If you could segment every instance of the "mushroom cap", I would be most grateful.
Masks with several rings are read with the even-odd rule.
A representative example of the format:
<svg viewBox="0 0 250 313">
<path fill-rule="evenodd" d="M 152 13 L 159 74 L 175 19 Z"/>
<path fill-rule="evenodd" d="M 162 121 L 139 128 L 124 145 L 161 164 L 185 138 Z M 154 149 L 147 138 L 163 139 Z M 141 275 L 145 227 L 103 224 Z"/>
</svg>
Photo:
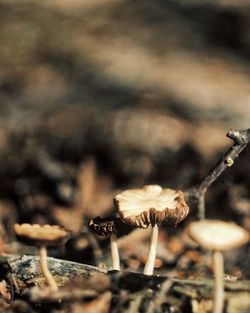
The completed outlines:
<svg viewBox="0 0 250 313">
<path fill-rule="evenodd" d="M 203 247 L 210 250 L 222 250 L 233 249 L 239 247 L 244 244 L 248 242 L 249 238 L 249 234 L 246 230 L 232 222 L 226 222 L 218 220 L 201 220 L 203 221 L 193 222 L 190 224 L 188 229 L 190 237 Z"/>
<path fill-rule="evenodd" d="M 90 220 L 89 225 L 88 223 L 90 229 L 95 232 L 98 236 L 104 237 L 108 237 L 113 233 L 123 235 L 127 235 L 132 229 L 132 227 L 127 224 L 126 224 L 119 218 L 114 216 L 104 217 L 104 218 L 97 216 L 99 217 L 93 218 L 95 219 Z"/>
<path fill-rule="evenodd" d="M 171 225 L 176 225 L 184 219 L 185 219 L 189 212 L 189 208 L 185 201 L 183 192 L 167 188 L 165 189 L 158 185 L 148 185 L 140 189 L 134 189 L 126 190 L 118 194 L 114 198 L 114 204 L 119 214 L 124 221 L 134 226 L 142 228 L 146 228 L 150 225 L 152 226 L 159 225 L 163 223 Z"/>
<path fill-rule="evenodd" d="M 61 245 L 67 242 L 70 237 L 71 232 L 61 226 L 55 225 L 45 225 L 31 224 L 26 223 L 22 224 L 15 224 L 14 229 L 19 240 L 24 242 L 28 244 L 39 246 L 43 245 L 50 246 L 54 246 Z"/>
</svg>

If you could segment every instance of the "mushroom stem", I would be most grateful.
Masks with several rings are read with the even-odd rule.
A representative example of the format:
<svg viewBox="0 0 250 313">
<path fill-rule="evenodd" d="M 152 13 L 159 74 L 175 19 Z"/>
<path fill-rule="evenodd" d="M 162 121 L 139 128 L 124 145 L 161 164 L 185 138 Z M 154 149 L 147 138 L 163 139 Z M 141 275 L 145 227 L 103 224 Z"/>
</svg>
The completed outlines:
<svg viewBox="0 0 250 313">
<path fill-rule="evenodd" d="M 47 250 L 46 246 L 42 245 L 41 247 L 40 245 L 40 252 L 39 250 L 40 259 L 40 263 L 41 271 L 44 276 L 47 283 L 52 290 L 57 291 L 58 289 L 58 287 L 50 271 L 49 270 L 47 262 Z"/>
<path fill-rule="evenodd" d="M 156 225 L 152 227 L 152 231 L 150 245 L 148 253 L 147 261 L 145 265 L 144 272 L 145 275 L 153 275 L 154 266 L 155 262 L 157 246 L 158 234 L 158 226 Z"/>
<path fill-rule="evenodd" d="M 118 249 L 117 238 L 116 234 L 112 233 L 110 237 L 111 252 L 112 258 L 112 266 L 113 270 L 120 270 L 120 260 L 119 253 Z"/>
<path fill-rule="evenodd" d="M 223 312 L 224 300 L 224 266 L 223 255 L 221 251 L 217 250 L 213 252 L 214 272 L 215 278 L 214 297 L 213 313 L 221 313 Z"/>
</svg>

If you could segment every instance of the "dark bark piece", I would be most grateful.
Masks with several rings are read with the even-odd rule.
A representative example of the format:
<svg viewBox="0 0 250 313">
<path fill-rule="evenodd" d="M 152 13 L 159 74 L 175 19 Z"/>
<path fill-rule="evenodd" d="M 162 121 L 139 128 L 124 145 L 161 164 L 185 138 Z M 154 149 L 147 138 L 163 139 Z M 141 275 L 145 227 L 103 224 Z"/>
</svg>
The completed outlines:
<svg viewBox="0 0 250 313">
<path fill-rule="evenodd" d="M 22 256 L 8 256 L 6 257 L 12 269 L 13 275 L 16 280 L 18 285 L 20 289 L 36 284 L 40 286 L 45 286 L 45 281 L 43 276 L 41 273 L 40 268 L 39 257 L 33 256 L 24 255 Z M 98 272 L 105 273 L 105 271 L 93 266 L 78 263 L 54 258 L 48 256 L 48 266 L 58 285 L 58 286 L 62 286 L 68 281 L 76 276 L 87 277 L 93 273 Z"/>
<path fill-rule="evenodd" d="M 194 288 L 201 288 L 204 286 L 212 287 L 214 280 L 205 278 L 192 280 L 191 279 L 171 278 L 164 276 L 155 275 L 149 276 L 139 273 L 120 271 L 108 271 L 92 266 L 75 262 L 48 257 L 48 262 L 50 270 L 57 280 L 59 285 L 63 286 L 72 279 L 80 276 L 88 278 L 91 274 L 98 273 L 106 273 L 111 277 L 114 284 L 119 284 L 120 288 L 136 291 L 147 288 L 151 288 L 156 289 L 160 287 L 160 284 L 167 280 L 171 280 L 175 285 L 186 286 L 190 286 Z M 44 279 L 41 274 L 40 270 L 39 259 L 37 256 L 27 255 L 20 256 L 16 255 L 7 255 L 6 257 L 11 267 L 13 275 L 16 278 L 20 288 L 24 288 L 36 283 L 44 284 Z M 250 292 L 250 281 L 238 281 L 234 282 L 226 280 L 225 285 L 226 290 L 231 291 L 246 291 Z"/>
<path fill-rule="evenodd" d="M 153 301 L 157 305 L 156 309 L 160 310 L 162 305 L 165 304 L 171 307 L 175 307 L 181 310 L 182 306 L 188 304 L 190 305 L 194 299 L 197 303 L 209 301 L 213 295 L 213 280 L 205 278 L 190 280 L 192 279 L 170 278 L 158 275 L 154 276 L 149 276 L 139 273 L 116 271 L 106 272 L 93 266 L 52 258 L 48 258 L 49 267 L 60 286 L 65 286 L 66 288 L 59 289 L 59 292 L 49 296 L 47 289 L 41 292 L 36 288 L 32 290 L 27 290 L 21 297 L 33 305 L 38 303 L 50 304 L 51 309 L 58 304 L 59 297 L 64 299 L 67 303 L 88 301 L 97 297 L 108 288 L 112 289 L 111 291 L 118 307 L 120 302 L 125 293 L 129 304 L 138 300 L 138 307 L 148 301 Z M 35 256 L 7 256 L 8 260 L 21 291 L 33 284 L 44 285 L 44 279 L 41 275 L 38 258 Z M 230 299 L 226 305 L 226 312 L 234 313 L 239 312 L 248 312 L 250 304 L 250 281 L 225 281 L 225 295 L 226 299 Z M 96 276 L 95 284 L 103 282 L 103 275 L 107 275 L 112 282 L 106 286 L 103 291 L 99 292 L 90 284 L 83 284 L 84 288 L 79 288 L 81 282 L 74 288 L 69 288 L 64 285 L 68 282 L 70 287 L 72 279 L 79 277 L 89 279 L 96 273 L 104 273 L 100 276 Z M 240 303 L 237 299 L 241 299 Z M 235 308 L 237 304 L 237 312 Z M 141 312 L 148 312 L 144 310 Z"/>
</svg>

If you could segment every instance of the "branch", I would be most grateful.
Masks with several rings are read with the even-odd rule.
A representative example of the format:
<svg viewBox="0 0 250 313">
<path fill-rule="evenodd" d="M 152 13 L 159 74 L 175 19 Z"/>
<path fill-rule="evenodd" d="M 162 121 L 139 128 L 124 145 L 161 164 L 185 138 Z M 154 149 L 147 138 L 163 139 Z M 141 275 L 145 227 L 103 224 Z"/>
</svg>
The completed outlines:
<svg viewBox="0 0 250 313">
<path fill-rule="evenodd" d="M 200 219 L 205 219 L 205 195 L 209 186 L 219 177 L 226 168 L 232 166 L 239 155 L 250 142 L 250 128 L 245 130 L 231 130 L 227 133 L 227 137 L 233 140 L 234 143 L 231 147 L 214 166 L 210 170 L 207 175 L 197 187 L 188 194 L 189 197 L 194 199 L 197 201 L 198 211 L 198 215 Z"/>
<path fill-rule="evenodd" d="M 46 284 L 43 275 L 41 274 L 40 267 L 39 257 L 31 255 L 5 255 L 6 259 L 10 265 L 12 274 L 20 290 L 35 284 L 43 288 Z M 93 273 L 97 272 L 102 273 L 106 273 L 106 271 L 97 267 L 79 263 L 48 257 L 47 259 L 49 268 L 57 283 L 59 287 L 63 285 L 68 281 L 75 277 L 87 277 Z"/>
<path fill-rule="evenodd" d="M 121 289 L 130 290 L 134 292 L 142 291 L 146 288 L 151 288 L 158 291 L 159 286 L 168 280 L 176 285 L 185 286 L 190 286 L 197 289 L 199 291 L 202 286 L 208 286 L 209 288 L 213 286 L 213 280 L 205 278 L 203 279 L 186 279 L 162 276 L 156 275 L 150 276 L 140 273 L 121 271 L 108 271 L 92 266 L 75 262 L 48 257 L 48 263 L 51 271 L 59 286 L 62 287 L 74 278 L 88 278 L 95 274 L 106 274 L 112 278 L 112 285 L 119 285 Z M 13 276 L 15 277 L 21 292 L 26 288 L 36 285 L 42 288 L 45 287 L 45 281 L 40 270 L 39 257 L 32 255 L 5 255 L 11 267 Z M 225 280 L 226 290 L 235 291 L 241 291 L 250 292 L 250 281 L 231 281 Z M 100 291 L 104 287 L 104 283 L 100 286 L 96 285 L 95 289 Z M 88 279 L 87 287 L 91 287 L 90 282 Z M 80 297 L 85 294 L 79 294 Z"/>
<path fill-rule="evenodd" d="M 160 275 L 150 276 L 139 273 L 119 271 L 102 271 L 95 267 L 87 265 L 54 258 L 48 258 L 50 269 L 61 288 L 56 293 L 51 293 L 50 289 L 44 287 L 44 280 L 41 275 L 39 261 L 37 256 L 14 256 L 8 255 L 6 257 L 11 266 L 12 274 L 15 277 L 21 292 L 19 296 L 20 300 L 16 300 L 13 304 L 11 312 L 19 312 L 20 304 L 24 304 L 24 310 L 21 312 L 28 312 L 27 308 L 33 307 L 42 309 L 38 311 L 54 312 L 59 309 L 65 309 L 77 302 L 81 303 L 81 307 L 88 309 L 96 308 L 101 299 L 106 299 L 106 307 L 113 312 L 117 312 L 124 311 L 125 302 L 128 307 L 127 312 L 135 312 L 133 309 L 141 308 L 146 303 L 142 311 L 149 313 L 155 311 L 162 312 L 162 307 L 165 302 L 169 308 L 174 307 L 179 313 L 186 303 L 192 304 L 193 300 L 198 303 L 202 302 L 202 308 L 211 303 L 214 281 L 208 278 L 198 279 L 187 279 L 159 276 Z M 225 280 L 225 293 L 228 300 L 227 305 L 227 312 L 249 312 L 250 281 L 233 281 Z M 34 284 L 42 288 L 27 288 Z M 111 297 L 111 292 L 115 301 L 110 303 Z M 210 306 L 209 309 L 201 312 L 211 312 Z"/>
</svg>

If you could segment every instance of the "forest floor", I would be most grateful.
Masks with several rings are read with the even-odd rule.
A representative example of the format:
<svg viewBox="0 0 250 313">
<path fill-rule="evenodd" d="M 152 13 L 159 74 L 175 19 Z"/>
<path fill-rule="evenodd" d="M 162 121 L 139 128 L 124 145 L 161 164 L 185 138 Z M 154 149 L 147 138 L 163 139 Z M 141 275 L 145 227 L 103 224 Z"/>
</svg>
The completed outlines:
<svg viewBox="0 0 250 313">
<path fill-rule="evenodd" d="M 0 164 L 0 251 L 1 255 L 0 312 L 60 313 L 69 312 L 115 312 L 138 313 L 166 312 L 200 313 L 211 312 L 213 304 L 213 267 L 211 253 L 199 247 L 188 235 L 188 225 L 199 218 L 197 202 L 189 201 L 190 213 L 176 228 L 162 224 L 160 228 L 154 276 L 143 275 L 150 238 L 150 229 L 134 229 L 127 235 L 120 235 L 118 239 L 121 261 L 121 271 L 112 271 L 109 239 L 95 236 L 88 226 L 89 221 L 95 217 L 115 214 L 113 199 L 118 192 L 130 188 L 139 188 L 148 184 L 156 184 L 184 191 L 186 195 L 201 182 L 213 166 L 234 143 L 226 135 L 229 129 L 247 129 L 250 125 L 250 90 L 249 61 L 250 51 L 249 26 L 250 6 L 243 1 L 208 1 L 202 6 L 196 1 L 170 1 L 167 6 L 164 1 L 114 1 L 110 0 L 92 1 L 44 1 L 26 0 L 22 2 L 1 0 L 0 5 Z M 206 218 L 235 222 L 250 232 L 250 148 L 246 147 L 232 166 L 227 168 L 209 188 L 206 197 Z M 71 238 L 64 247 L 49 250 L 49 266 L 60 288 L 53 294 L 46 286 L 40 271 L 37 248 L 18 242 L 13 229 L 14 223 L 60 224 L 72 232 Z M 225 313 L 250 313 L 250 245 L 225 252 Z M 5 274 L 6 259 L 10 267 Z"/>
</svg>

